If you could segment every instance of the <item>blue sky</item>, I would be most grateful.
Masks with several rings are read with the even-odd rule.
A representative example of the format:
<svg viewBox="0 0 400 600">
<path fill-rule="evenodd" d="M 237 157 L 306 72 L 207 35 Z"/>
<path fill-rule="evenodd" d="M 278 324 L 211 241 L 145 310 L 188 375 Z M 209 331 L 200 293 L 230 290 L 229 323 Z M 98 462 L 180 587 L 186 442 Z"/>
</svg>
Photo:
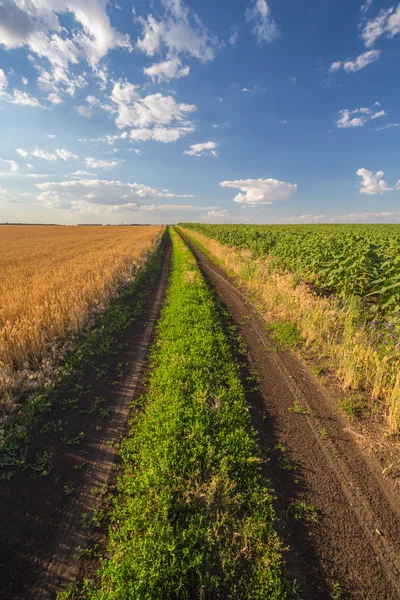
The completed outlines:
<svg viewBox="0 0 400 600">
<path fill-rule="evenodd" d="M 85 223 L 172 223 L 180 221 L 278 223 L 317 222 L 400 222 L 399 104 L 400 4 L 384 0 L 193 0 L 137 0 L 0 0 L 0 222 Z"/>
</svg>

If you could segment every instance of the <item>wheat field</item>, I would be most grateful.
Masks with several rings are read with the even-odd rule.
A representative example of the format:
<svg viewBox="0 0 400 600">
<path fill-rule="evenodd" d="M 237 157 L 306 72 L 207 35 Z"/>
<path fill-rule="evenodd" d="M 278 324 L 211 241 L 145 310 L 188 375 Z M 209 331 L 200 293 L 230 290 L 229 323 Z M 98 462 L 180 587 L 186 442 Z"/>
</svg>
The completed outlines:
<svg viewBox="0 0 400 600">
<path fill-rule="evenodd" d="M 154 248 L 164 229 L 159 226 L 114 227 L 32 226 L 0 226 L 0 393 L 4 397 L 14 385 L 19 372 L 31 373 L 40 369 L 40 365 L 50 356 L 52 347 L 58 342 L 82 330 L 91 314 L 100 312 L 110 299 L 118 285 L 130 278 L 147 253 Z"/>
</svg>

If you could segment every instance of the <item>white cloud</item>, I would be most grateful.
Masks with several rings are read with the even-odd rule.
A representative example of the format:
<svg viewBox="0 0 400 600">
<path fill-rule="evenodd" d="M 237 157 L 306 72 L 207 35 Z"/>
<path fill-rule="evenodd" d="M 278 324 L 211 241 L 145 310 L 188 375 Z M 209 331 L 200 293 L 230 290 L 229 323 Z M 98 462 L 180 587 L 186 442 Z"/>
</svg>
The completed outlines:
<svg viewBox="0 0 400 600">
<path fill-rule="evenodd" d="M 21 77 L 21 80 L 24 85 L 28 85 L 29 82 L 27 78 L 25 77 Z"/>
<path fill-rule="evenodd" d="M 0 158 L 0 162 L 2 162 L 8 164 L 10 167 L 11 172 L 16 172 L 19 170 L 19 166 L 17 162 L 13 160 L 3 159 Z"/>
<path fill-rule="evenodd" d="M 62 103 L 62 100 L 58 93 L 54 92 L 53 92 L 48 95 L 48 100 L 54 104 L 56 105 Z"/>
<path fill-rule="evenodd" d="M 8 81 L 7 77 L 5 73 L 1 68 L 0 70 L 0 93 L 4 92 L 8 86 Z"/>
<path fill-rule="evenodd" d="M 395 128 L 400 127 L 400 123 L 389 123 L 387 125 L 375 128 L 376 131 L 382 131 L 391 128 Z"/>
<path fill-rule="evenodd" d="M 221 210 L 212 210 L 207 213 L 207 218 L 210 220 L 212 220 L 224 218 L 227 216 L 228 211 L 225 209 Z"/>
<path fill-rule="evenodd" d="M 370 119 L 373 120 L 380 117 L 385 116 L 387 116 L 387 113 L 383 110 L 378 112 L 377 112 L 371 115 Z"/>
<path fill-rule="evenodd" d="M 26 177 L 32 178 L 34 179 L 47 178 L 51 176 L 48 174 L 44 174 L 30 173 L 32 174 L 27 174 Z"/>
<path fill-rule="evenodd" d="M 26 163 L 26 168 L 27 166 L 28 170 L 33 170 L 34 168 L 34 166 L 30 163 Z"/>
<path fill-rule="evenodd" d="M 355 60 L 349 59 L 342 61 L 333 62 L 329 70 L 331 72 L 336 72 L 342 68 L 343 68 L 346 73 L 353 73 L 358 71 L 364 68 L 370 64 L 378 60 L 381 54 L 380 50 L 370 50 L 358 56 Z"/>
<path fill-rule="evenodd" d="M 400 32 L 400 3 L 395 11 L 393 6 L 386 10 L 381 10 L 378 16 L 374 19 L 367 22 L 362 32 L 362 36 L 366 47 L 372 47 L 377 39 L 383 35 L 392 38 Z"/>
<path fill-rule="evenodd" d="M 25 158 L 29 156 L 29 153 L 25 150 L 21 148 L 17 148 L 19 149 L 16 149 L 16 152 L 21 156 Z"/>
<path fill-rule="evenodd" d="M 196 156 L 211 155 L 215 157 L 217 156 L 216 148 L 219 146 L 214 142 L 210 141 L 208 142 L 195 144 L 190 146 L 190 150 L 185 150 L 184 153 L 185 155 Z"/>
<path fill-rule="evenodd" d="M 156 79 L 159 83 L 163 81 L 169 81 L 172 79 L 176 79 L 184 77 L 189 75 L 190 71 L 190 66 L 183 67 L 180 58 L 174 58 L 176 59 L 167 60 L 159 63 L 155 63 L 149 67 L 143 69 L 144 74 L 151 78 L 154 82 Z"/>
<path fill-rule="evenodd" d="M 335 124 L 339 128 L 346 128 L 363 127 L 367 122 L 386 115 L 387 114 L 384 110 L 376 112 L 374 112 L 371 108 L 363 107 L 352 110 L 346 109 L 339 111 L 339 117 Z M 377 103 L 374 105 L 380 105 Z"/>
<path fill-rule="evenodd" d="M 371 171 L 369 171 L 363 168 L 361 168 L 357 171 L 357 175 L 362 179 L 361 183 L 360 192 L 362 194 L 373 195 L 382 194 L 386 192 L 393 191 L 394 188 L 389 187 L 383 179 L 384 173 L 383 171 L 379 171 L 375 174 Z"/>
<path fill-rule="evenodd" d="M 133 103 L 133 102 L 138 96 L 138 86 L 126 81 L 118 81 L 114 86 L 111 95 L 111 100 L 116 103 L 124 105 Z"/>
<path fill-rule="evenodd" d="M 238 43 L 239 37 L 239 32 L 237 27 L 233 27 L 235 28 L 232 28 L 232 32 L 229 38 L 229 44 L 234 47 Z"/>
<path fill-rule="evenodd" d="M 266 0 L 254 0 L 252 8 L 248 8 L 246 12 L 246 20 L 250 23 L 255 24 L 252 30 L 256 37 L 258 42 L 262 42 L 264 41 L 271 42 L 277 39 L 280 35 L 278 27 L 271 15 L 271 11 Z"/>
<path fill-rule="evenodd" d="M 348 60 L 343 63 L 343 68 L 347 73 L 351 73 L 356 72 L 364 68 L 368 65 L 378 60 L 380 56 L 380 50 L 372 50 L 364 53 L 358 56 L 354 61 Z"/>
<path fill-rule="evenodd" d="M 76 155 L 65 149 L 58 149 L 54 151 L 58 157 L 63 160 L 66 161 L 70 159 L 78 159 L 80 155 Z"/>
<path fill-rule="evenodd" d="M 130 133 L 130 140 L 137 142 L 153 140 L 162 143 L 173 143 L 185 135 L 194 131 L 194 126 L 183 126 L 181 127 L 155 127 L 152 129 L 144 128 L 136 129 L 132 129 Z"/>
<path fill-rule="evenodd" d="M 95 159 L 91 157 L 85 158 L 86 167 L 93 169 L 111 169 L 116 167 L 120 165 L 124 161 L 120 159 L 112 161 L 99 159 Z"/>
<path fill-rule="evenodd" d="M 145 128 L 154 125 L 168 125 L 172 122 L 177 121 L 183 121 L 188 115 L 197 110 L 197 106 L 181 103 L 177 103 L 172 96 L 164 96 L 160 93 L 158 93 L 141 98 L 130 104 L 124 103 L 119 103 L 119 110 L 116 124 L 118 128 L 134 127 Z"/>
<path fill-rule="evenodd" d="M 95 176 L 95 174 L 89 172 L 84 170 L 78 170 L 78 171 L 71 173 L 71 176 L 77 177 L 88 176 Z"/>
<path fill-rule="evenodd" d="M 80 155 L 76 155 L 65 149 L 56 149 L 54 153 L 52 153 L 37 147 L 32 153 L 32 156 L 43 159 L 44 160 L 53 162 L 59 159 L 61 159 L 65 161 L 71 159 L 78 159 Z"/>
<path fill-rule="evenodd" d="M 338 62 L 333 62 L 330 67 L 329 71 L 332 72 L 337 72 L 342 66 L 342 61 L 336 61 Z"/>
<path fill-rule="evenodd" d="M 191 15 L 188 7 L 180 0 L 161 0 L 165 11 L 164 18 L 159 21 L 149 14 L 147 19 L 137 18 L 142 27 L 142 36 L 137 43 L 137 48 L 149 56 L 153 56 L 161 51 L 164 46 L 167 51 L 167 58 L 172 59 L 184 54 L 198 59 L 203 63 L 214 59 L 218 43 L 217 39 L 212 36 L 196 14 Z"/>
<path fill-rule="evenodd" d="M 373 0 L 366 0 L 364 4 L 360 7 L 360 11 L 364 14 L 369 10 L 372 4 Z"/>
<path fill-rule="evenodd" d="M 286 200 L 297 191 L 297 185 L 279 181 L 275 179 L 250 179 L 246 180 L 225 181 L 220 183 L 220 187 L 231 188 L 235 188 L 240 189 L 243 193 L 238 194 L 234 199 L 235 202 L 252 206 L 266 204 L 272 204 L 273 202 Z"/>
<path fill-rule="evenodd" d="M 7 85 L 7 80 L 4 81 L 2 74 L 4 75 L 4 72 L 0 70 L 0 98 L 12 104 L 35 107 L 38 108 L 43 108 L 37 98 L 35 98 L 26 92 L 16 89 L 14 89 L 12 94 L 6 92 L 5 89 Z"/>
<path fill-rule="evenodd" d="M 71 65 L 75 65 L 85 59 L 97 75 L 99 61 L 113 48 L 121 48 L 132 49 L 128 36 L 119 32 L 111 26 L 107 11 L 107 2 L 103 0 L 17 0 L 2 0 L 0 7 L 0 42 L 7 50 L 20 47 L 27 46 L 30 52 L 41 58 L 48 60 L 50 64 L 50 72 L 46 72 L 41 66 L 41 83 L 49 88 L 56 98 L 61 86 L 73 94 L 75 88 L 83 84 L 82 75 L 72 76 L 69 70 Z M 60 25 L 59 15 L 69 13 L 75 20 L 69 32 Z"/>
<path fill-rule="evenodd" d="M 75 106 L 75 110 L 79 113 L 78 114 L 86 118 L 90 118 L 92 115 L 92 107 L 90 106 Z"/>
<path fill-rule="evenodd" d="M 83 179 L 60 182 L 42 182 L 35 185 L 42 192 L 37 199 L 47 207 L 70 209 L 76 207 L 78 202 L 83 202 L 110 207 L 124 207 L 139 209 L 138 203 L 159 198 L 192 198 L 192 195 L 184 194 L 176 194 L 164 189 L 158 189 L 138 183 L 128 183 L 114 180 Z M 143 210 L 158 210 L 157 205 L 152 206 L 145 205 Z"/>
<path fill-rule="evenodd" d="M 53 134 L 49 134 L 46 136 L 50 139 L 54 139 L 57 137 Z"/>
</svg>

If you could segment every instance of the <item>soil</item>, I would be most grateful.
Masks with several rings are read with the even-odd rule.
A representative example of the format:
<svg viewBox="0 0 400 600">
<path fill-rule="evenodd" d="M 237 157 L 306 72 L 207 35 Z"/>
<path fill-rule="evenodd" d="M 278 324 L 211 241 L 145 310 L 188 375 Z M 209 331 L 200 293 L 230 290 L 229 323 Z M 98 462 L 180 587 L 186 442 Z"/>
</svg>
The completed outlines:
<svg viewBox="0 0 400 600">
<path fill-rule="evenodd" d="M 353 430 L 340 413 L 334 397 L 323 387 L 304 362 L 292 351 L 280 348 L 246 290 L 185 238 L 198 261 L 203 274 L 219 296 L 230 315 L 247 350 L 249 363 L 259 378 L 259 391 L 252 394 L 250 410 L 265 460 L 264 471 L 274 490 L 279 533 L 287 549 L 285 554 L 289 577 L 303 599 L 395 600 L 400 598 L 400 489 L 382 478 L 382 466 L 371 453 L 364 453 Z"/>
<path fill-rule="evenodd" d="M 0 579 L 0 599 L 5 600 L 54 600 L 58 592 L 75 579 L 79 569 L 79 556 L 85 548 L 91 533 L 85 525 L 106 486 L 116 459 L 116 444 L 125 431 L 131 401 L 138 389 L 146 355 L 153 339 L 155 327 L 166 291 L 170 266 L 170 240 L 163 241 L 163 266 L 153 290 L 147 298 L 142 317 L 120 335 L 114 350 L 108 356 L 99 358 L 99 364 L 85 368 L 78 382 L 84 390 L 76 401 L 76 391 L 69 389 L 61 390 L 50 410 L 32 435 L 26 463 L 30 468 L 17 472 L 11 480 L 0 480 L 0 567 L 2 575 Z M 109 414 L 91 410 L 97 397 L 106 400 L 102 406 Z M 127 302 L 135 302 L 136 295 L 146 283 L 141 283 Z M 96 374 L 95 367 L 103 369 L 107 376 L 100 377 Z M 44 456 L 45 460 L 41 463 L 37 459 Z M 45 477 L 43 471 L 48 469 L 49 473 Z M 32 470 L 32 466 L 45 467 Z"/>
</svg>

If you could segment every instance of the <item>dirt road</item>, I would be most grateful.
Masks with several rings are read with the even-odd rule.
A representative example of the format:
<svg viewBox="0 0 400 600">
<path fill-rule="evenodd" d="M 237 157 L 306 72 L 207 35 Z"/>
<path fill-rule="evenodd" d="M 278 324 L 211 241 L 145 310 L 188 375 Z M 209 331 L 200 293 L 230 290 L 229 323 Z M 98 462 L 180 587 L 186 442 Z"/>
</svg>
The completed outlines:
<svg viewBox="0 0 400 600">
<path fill-rule="evenodd" d="M 147 351 L 150 345 L 166 290 L 170 265 L 170 238 L 164 240 L 162 271 L 158 275 L 154 286 L 149 291 L 147 282 L 141 283 L 127 302 L 136 303 L 138 298 L 143 298 L 144 305 L 138 320 L 120 335 L 117 346 L 119 350 L 95 360 L 74 383 L 74 389 L 64 390 L 45 418 L 30 445 L 27 463 L 36 465 L 35 470 L 29 469 L 18 473 L 9 481 L 0 481 L 0 569 L 0 599 L 5 600 L 54 600 L 57 593 L 77 576 L 79 561 L 76 553 L 79 547 L 84 550 L 88 533 L 84 523 L 99 499 L 99 491 L 108 480 L 116 452 L 115 443 L 124 432 L 131 400 L 138 384 Z M 49 467 L 49 475 L 42 476 Z M 77 388 L 82 391 L 77 399 Z"/>
<path fill-rule="evenodd" d="M 251 410 L 254 423 L 266 461 L 265 474 L 271 481 L 277 497 L 275 504 L 280 523 L 280 534 L 289 548 L 286 556 L 291 578 L 299 585 L 301 597 L 307 600 L 337 598 L 380 600 L 400 599 L 400 506 L 398 494 L 385 486 L 370 458 L 363 456 L 353 437 L 344 430 L 344 424 L 332 400 L 303 362 L 290 351 L 278 349 L 262 318 L 248 299 L 246 291 L 193 245 L 189 243 L 204 274 L 227 308 L 248 351 L 251 367 L 259 374 L 260 392 L 253 394 Z"/>
</svg>

